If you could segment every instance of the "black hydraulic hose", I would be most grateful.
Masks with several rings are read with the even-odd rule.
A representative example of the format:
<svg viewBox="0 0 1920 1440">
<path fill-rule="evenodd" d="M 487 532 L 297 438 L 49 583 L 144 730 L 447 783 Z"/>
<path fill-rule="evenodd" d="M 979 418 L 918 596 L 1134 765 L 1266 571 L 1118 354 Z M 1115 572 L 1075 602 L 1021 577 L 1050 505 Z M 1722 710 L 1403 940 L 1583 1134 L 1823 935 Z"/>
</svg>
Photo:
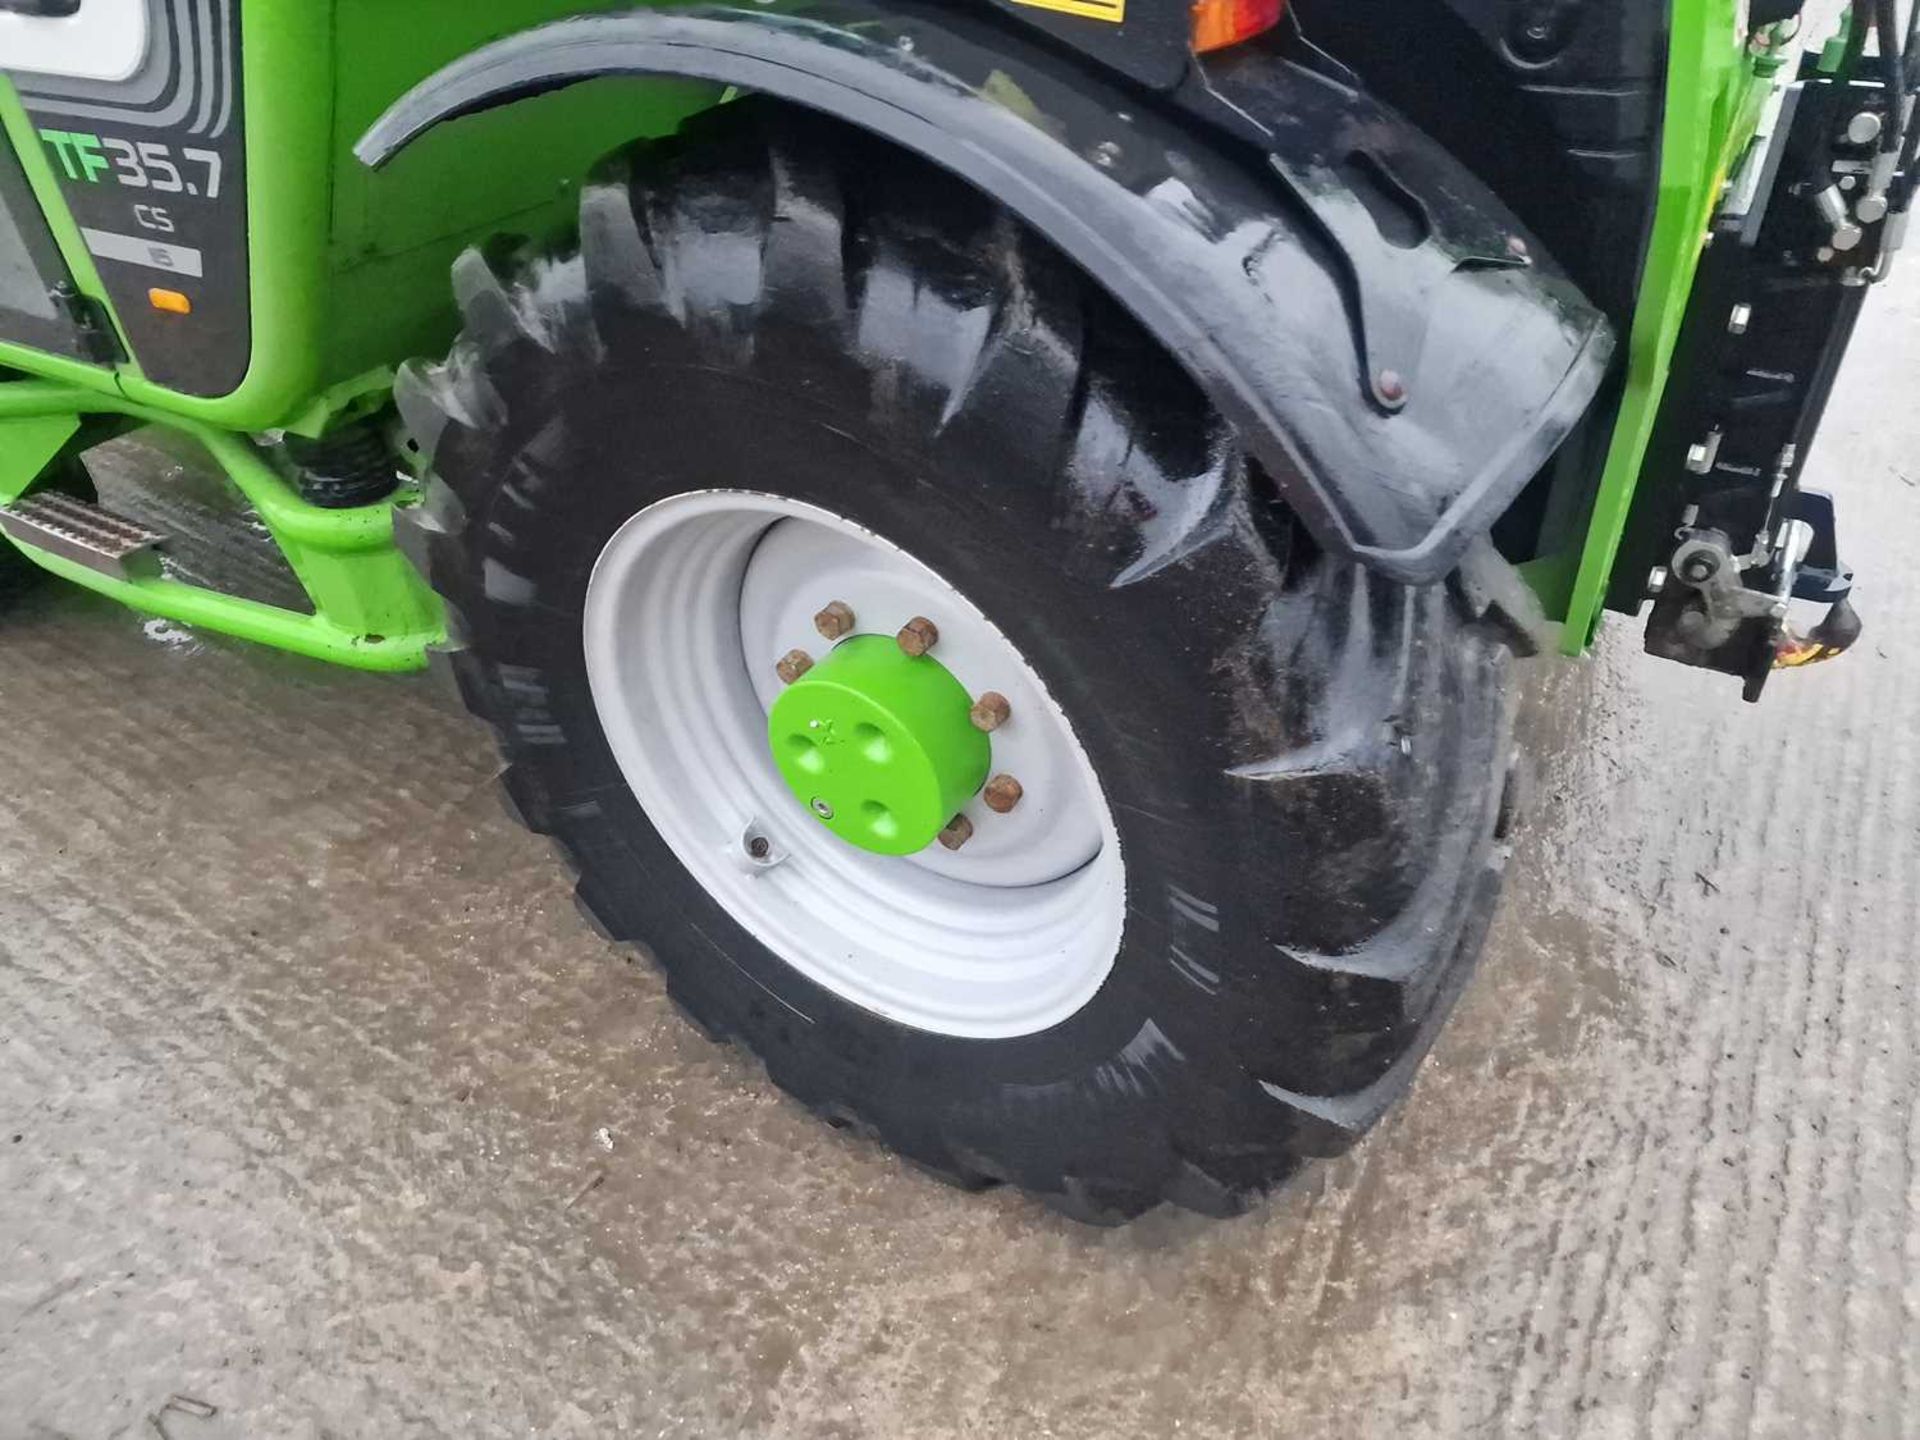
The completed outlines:
<svg viewBox="0 0 1920 1440">
<path fill-rule="evenodd" d="M 1909 6 L 1908 20 L 1901 52 L 1904 63 L 1904 93 L 1920 90 L 1920 54 L 1916 54 L 1916 46 L 1920 41 L 1920 0 L 1914 0 Z"/>
<path fill-rule="evenodd" d="M 1920 159 L 1920 113 L 1909 112 L 1896 167 L 1896 176 L 1889 190 L 1889 211 L 1896 214 L 1906 212 L 1910 207 L 1916 186 L 1915 166 Z M 1902 113 L 1905 97 L 1920 90 L 1920 0 L 1911 0 L 1903 49 L 1904 87 L 1894 99 L 1894 114 L 1897 118 Z"/>
<path fill-rule="evenodd" d="M 1847 37 L 1835 71 L 1835 82 L 1844 86 L 1852 81 L 1863 53 L 1868 31 L 1873 22 L 1873 0 L 1852 0 Z"/>
<path fill-rule="evenodd" d="M 1906 68 L 1901 47 L 1895 0 L 1874 0 L 1874 24 L 1878 41 L 1879 58 L 1886 90 L 1889 113 L 1881 135 L 1881 152 L 1889 153 L 1899 148 L 1903 138 L 1900 122 L 1906 88 Z"/>
<path fill-rule="evenodd" d="M 1846 39 L 1833 75 L 1833 82 L 1841 88 L 1849 85 L 1858 69 L 1869 29 L 1875 22 L 1876 4 L 1885 0 L 1851 0 L 1850 15 Z M 1804 182 L 1808 195 L 1817 195 L 1831 185 L 1833 156 L 1831 137 L 1824 137 L 1810 148 Z"/>
<path fill-rule="evenodd" d="M 1909 209 L 1915 190 L 1916 179 L 1915 172 L 1916 163 L 1920 161 L 1920 114 L 1910 118 L 1897 162 L 1895 178 L 1889 187 L 1888 200 L 1890 213 L 1903 213 Z"/>
</svg>

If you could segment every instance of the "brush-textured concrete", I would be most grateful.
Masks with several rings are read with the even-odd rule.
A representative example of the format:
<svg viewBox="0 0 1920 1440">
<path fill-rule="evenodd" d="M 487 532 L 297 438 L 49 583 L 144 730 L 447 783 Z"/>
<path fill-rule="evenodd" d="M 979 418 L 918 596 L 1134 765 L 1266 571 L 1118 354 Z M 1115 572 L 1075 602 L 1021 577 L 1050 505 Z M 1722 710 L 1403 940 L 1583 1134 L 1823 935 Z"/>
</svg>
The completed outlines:
<svg viewBox="0 0 1920 1440">
<path fill-rule="evenodd" d="M 1237 1223 L 1160 1213 L 1119 1233 L 1077 1229 L 1013 1194 L 957 1195 L 815 1121 L 674 1016 L 653 973 L 598 943 L 575 917 L 556 861 L 497 811 L 488 741 L 422 683 L 363 678 L 182 634 L 67 590 L 37 595 L 0 627 L 0 1438 L 727 1435 L 804 1436 L 1897 1436 L 1916 1427 L 1916 948 L 1920 837 L 1920 444 L 1920 265 L 1871 306 L 1810 478 L 1838 489 L 1870 632 L 1851 658 L 1778 680 L 1762 707 L 1741 706 L 1735 683 L 1641 659 L 1634 625 L 1617 621 L 1594 661 L 1534 667 L 1526 715 L 1540 781 L 1484 967 L 1404 1108 L 1361 1148 Z"/>
</svg>

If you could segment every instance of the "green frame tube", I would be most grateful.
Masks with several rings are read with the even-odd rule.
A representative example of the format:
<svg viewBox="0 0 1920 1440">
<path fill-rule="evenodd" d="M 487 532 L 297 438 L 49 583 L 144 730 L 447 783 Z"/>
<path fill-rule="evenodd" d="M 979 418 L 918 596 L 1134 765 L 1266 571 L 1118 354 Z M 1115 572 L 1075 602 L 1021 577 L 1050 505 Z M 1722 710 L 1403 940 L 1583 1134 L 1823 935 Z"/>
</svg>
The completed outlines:
<svg viewBox="0 0 1920 1440">
<path fill-rule="evenodd" d="M 13 369 L 43 378 L 0 382 L 0 503 L 18 496 L 97 414 L 187 433 L 211 453 L 258 509 L 315 603 L 315 617 L 261 606 L 169 581 L 122 582 L 34 553 L 45 568 L 150 612 L 365 669 L 413 668 L 444 624 L 437 604 L 391 546 L 391 506 L 335 513 L 303 506 L 245 436 L 274 428 L 316 434 L 334 418 L 385 397 L 394 358 L 432 345 L 415 337 L 342 366 L 323 359 L 328 299 L 351 294 L 353 314 L 409 313 L 423 273 L 439 273 L 439 240 L 362 275 L 359 232 L 329 237 L 382 193 L 404 193 L 412 210 L 445 218 L 450 236 L 471 219 L 458 202 L 473 177 L 452 164 L 454 149 L 414 158 L 414 171 L 340 200 L 342 142 L 402 78 L 377 66 L 340 65 L 337 9 L 240 0 L 247 42 L 241 53 L 245 93 L 273 98 L 248 109 L 250 284 L 255 342 L 251 368 L 236 392 L 213 400 L 182 396 L 150 383 L 130 361 L 112 369 L 0 344 L 0 378 Z M 1593 642 L 1706 234 L 1725 177 L 1754 133 L 1779 57 L 1745 50 L 1735 0 L 1672 0 L 1657 209 L 1626 352 L 1622 397 L 1583 533 L 1568 549 L 1530 561 L 1523 570 L 1563 625 L 1560 648 L 1577 655 Z M 479 31 L 526 24 L 546 14 L 549 0 L 506 0 L 491 19 L 453 7 L 387 10 L 361 0 L 356 45 L 430 59 L 470 44 Z M 513 133 L 551 148 L 630 115 L 623 137 L 660 131 L 710 100 L 656 86 L 622 90 L 613 111 L 544 110 L 559 100 L 518 107 Z M 105 294 L 24 107 L 0 76 L 0 143 L 11 141 L 81 293 L 100 301 Z M 500 224 L 545 222 L 545 209 L 502 217 Z M 623 0 L 577 0 L 585 11 Z"/>
<path fill-rule="evenodd" d="M 1772 55 L 1750 55 L 1739 32 L 1736 0 L 1675 0 L 1671 16 L 1667 84 L 1656 211 L 1630 334 L 1624 392 L 1565 610 L 1560 649 L 1572 656 L 1586 651 L 1596 636 L 1607 589 L 1670 370 L 1674 350 L 1712 218 L 1730 172 L 1755 134 L 1780 61 Z M 1552 561 L 1541 561 L 1528 573 L 1545 591 Z"/>
<path fill-rule="evenodd" d="M 119 579 L 11 540 L 22 555 L 53 574 L 149 614 L 358 669 L 387 672 L 424 669 L 429 648 L 445 639 L 445 609 L 393 543 L 393 512 L 401 499 L 342 510 L 323 509 L 304 502 L 245 437 L 120 398 L 52 381 L 24 380 L 0 384 L 0 505 L 18 500 L 77 433 L 88 415 L 112 416 L 173 431 L 195 440 L 230 478 L 266 526 L 309 596 L 315 613 L 305 614 L 170 579 Z"/>
</svg>

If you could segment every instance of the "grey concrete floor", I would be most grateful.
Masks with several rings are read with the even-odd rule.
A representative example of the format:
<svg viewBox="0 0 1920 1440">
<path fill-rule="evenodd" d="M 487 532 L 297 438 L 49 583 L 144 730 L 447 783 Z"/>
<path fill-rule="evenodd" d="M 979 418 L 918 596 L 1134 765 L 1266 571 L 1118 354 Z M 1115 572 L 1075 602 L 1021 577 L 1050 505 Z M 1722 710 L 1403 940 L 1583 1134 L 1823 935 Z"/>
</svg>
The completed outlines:
<svg viewBox="0 0 1920 1440">
<path fill-rule="evenodd" d="M 1920 854 L 1920 597 L 1909 569 L 1920 534 L 1920 268 L 1872 304 L 1810 477 L 1838 489 L 1870 634 L 1846 661 L 1779 679 L 1762 707 L 1741 706 L 1732 683 L 1640 658 L 1635 626 L 1617 622 L 1592 661 L 1535 667 L 1525 714 L 1543 780 L 1484 966 L 1406 1105 L 1354 1154 L 1230 1224 L 1160 1213 L 1118 1233 L 1078 1229 L 1014 1194 L 958 1195 L 811 1118 L 674 1016 L 653 973 L 596 941 L 575 918 L 558 864 L 495 808 L 488 741 L 422 682 L 363 678 L 149 624 L 75 591 L 48 591 L 0 623 L 0 1440 L 404 1436 L 1915 1435 L 1920 1241 L 1915 1225 L 1916 854 Z"/>
</svg>

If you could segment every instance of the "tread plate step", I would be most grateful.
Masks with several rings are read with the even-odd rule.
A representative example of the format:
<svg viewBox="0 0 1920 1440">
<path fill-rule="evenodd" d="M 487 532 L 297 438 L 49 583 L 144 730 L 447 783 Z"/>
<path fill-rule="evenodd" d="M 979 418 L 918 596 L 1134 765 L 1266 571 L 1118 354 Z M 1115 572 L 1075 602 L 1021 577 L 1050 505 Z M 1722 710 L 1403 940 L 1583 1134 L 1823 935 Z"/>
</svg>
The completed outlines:
<svg viewBox="0 0 1920 1440">
<path fill-rule="evenodd" d="M 111 511 L 64 494 L 44 491 L 0 508 L 0 530 L 18 542 L 119 579 L 151 578 L 160 574 L 160 561 L 157 549 L 167 537 Z"/>
</svg>

